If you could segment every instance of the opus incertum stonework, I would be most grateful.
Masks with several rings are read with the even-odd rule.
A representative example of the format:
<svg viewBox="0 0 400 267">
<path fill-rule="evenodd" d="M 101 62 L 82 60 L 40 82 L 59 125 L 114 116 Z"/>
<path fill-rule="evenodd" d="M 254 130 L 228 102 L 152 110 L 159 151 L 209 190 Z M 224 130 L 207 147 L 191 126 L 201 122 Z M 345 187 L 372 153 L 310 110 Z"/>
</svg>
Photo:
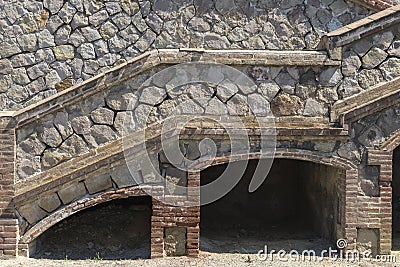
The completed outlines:
<svg viewBox="0 0 400 267">
<path fill-rule="evenodd" d="M 107 243 L 100 237 L 81 244 L 82 250 L 100 250 L 100 243 L 115 255 L 119 250 L 124 258 L 198 255 L 199 250 L 229 252 L 226 247 L 238 237 L 263 243 L 276 240 L 322 240 L 334 245 L 339 238 L 347 241 L 347 249 L 370 250 L 375 254 L 388 254 L 400 245 L 400 75 L 400 5 L 390 0 L 277 0 L 152 0 L 148 1 L 40 0 L 0 0 L 0 255 L 52 257 L 65 248 L 55 246 L 65 238 L 77 248 L 86 231 L 68 230 L 74 225 L 86 229 L 88 221 L 96 224 L 96 230 L 107 229 Z M 101 219 L 111 217 L 122 218 L 114 230 Z M 45 249 L 54 241 L 53 255 Z"/>
</svg>

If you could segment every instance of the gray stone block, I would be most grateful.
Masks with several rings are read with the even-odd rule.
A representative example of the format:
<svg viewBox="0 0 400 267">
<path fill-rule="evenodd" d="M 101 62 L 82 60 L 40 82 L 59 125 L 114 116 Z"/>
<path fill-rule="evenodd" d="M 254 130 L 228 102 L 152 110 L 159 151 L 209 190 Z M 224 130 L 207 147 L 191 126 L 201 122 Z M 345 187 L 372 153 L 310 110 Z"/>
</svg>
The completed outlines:
<svg viewBox="0 0 400 267">
<path fill-rule="evenodd" d="M 186 235 L 187 229 L 184 227 L 168 227 L 166 228 L 165 229 L 165 236 L 164 241 L 165 251 L 167 256 L 181 256 L 186 255 Z"/>
<path fill-rule="evenodd" d="M 86 196 L 86 189 L 83 183 L 81 182 L 79 182 L 65 187 L 57 192 L 60 198 L 64 204 L 67 204 L 84 196 L 85 194 Z"/>
<path fill-rule="evenodd" d="M 21 216 L 25 218 L 27 220 L 29 224 L 33 224 L 37 222 L 46 216 L 47 214 L 44 210 L 39 207 L 37 203 L 30 203 L 18 208 L 18 210 Z"/>
<path fill-rule="evenodd" d="M 50 213 L 57 209 L 61 204 L 61 202 L 57 194 L 55 193 L 50 194 L 52 195 L 45 196 L 39 199 L 39 206 L 46 211 Z"/>
<path fill-rule="evenodd" d="M 104 174 L 100 175 L 94 175 L 86 179 L 84 182 L 89 193 L 89 194 L 93 194 L 107 189 L 111 187 L 112 187 L 112 182 L 109 174 Z"/>
<path fill-rule="evenodd" d="M 138 178 L 135 174 L 135 180 L 134 178 L 130 172 L 130 171 L 126 165 L 122 165 L 115 168 L 111 170 L 111 176 L 114 182 L 117 184 L 118 188 L 123 188 L 133 186 L 138 184 Z"/>
</svg>

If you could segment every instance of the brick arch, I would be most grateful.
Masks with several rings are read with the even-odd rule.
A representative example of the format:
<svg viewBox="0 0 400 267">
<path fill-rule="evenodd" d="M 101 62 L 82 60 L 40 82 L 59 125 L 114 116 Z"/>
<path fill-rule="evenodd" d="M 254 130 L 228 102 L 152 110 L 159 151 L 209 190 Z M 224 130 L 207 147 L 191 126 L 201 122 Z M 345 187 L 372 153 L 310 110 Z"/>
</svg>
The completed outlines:
<svg viewBox="0 0 400 267">
<path fill-rule="evenodd" d="M 338 189 L 340 196 L 342 222 L 341 220 L 341 226 L 337 231 L 338 238 L 343 238 L 347 239 L 348 245 L 346 249 L 352 250 L 356 248 L 357 230 L 356 224 L 357 222 L 357 200 L 358 166 L 349 160 L 336 156 L 316 151 L 312 151 L 299 149 L 281 148 L 277 148 L 275 153 L 271 152 L 262 153 L 260 152 L 255 152 L 244 154 L 232 154 L 228 153 L 219 155 L 216 156 L 214 161 L 209 165 L 209 159 L 205 158 L 193 163 L 192 168 L 201 168 L 224 164 L 232 161 L 236 161 L 267 158 L 289 159 L 312 162 L 337 168 L 340 172 Z M 200 186 L 200 171 L 190 173 L 192 181 L 187 182 L 198 187 Z"/>
<path fill-rule="evenodd" d="M 204 158 L 194 162 L 191 168 L 202 168 L 208 166 L 206 165 L 213 166 L 227 163 L 230 161 L 236 161 L 269 158 L 290 159 L 308 161 L 312 162 L 326 165 L 334 167 L 345 170 L 356 170 L 358 166 L 349 160 L 336 156 L 316 151 L 312 151 L 300 149 L 281 148 L 277 148 L 275 152 L 271 151 L 262 152 L 238 153 L 233 154 L 229 153 L 221 154 L 216 156 L 214 161 L 209 165 L 209 158 Z"/>
<path fill-rule="evenodd" d="M 79 212 L 98 205 L 99 204 L 118 199 L 122 199 L 130 197 L 149 196 L 140 186 L 134 186 L 126 188 L 99 193 L 95 195 L 86 197 L 75 201 L 65 206 L 49 215 L 38 222 L 21 236 L 19 240 L 19 250 L 28 250 L 28 244 L 33 241 L 54 225 L 63 220 Z M 152 246 L 156 243 L 159 236 L 153 234 L 159 232 L 156 225 L 159 221 L 159 217 L 152 216 L 151 223 L 151 233 L 152 231 L 151 242 Z M 154 192 L 158 191 L 161 196 L 164 188 L 155 186 L 150 189 Z M 155 198 L 152 198 L 152 210 L 158 207 L 159 203 Z M 152 257 L 155 252 L 159 252 L 152 249 Z"/>
</svg>

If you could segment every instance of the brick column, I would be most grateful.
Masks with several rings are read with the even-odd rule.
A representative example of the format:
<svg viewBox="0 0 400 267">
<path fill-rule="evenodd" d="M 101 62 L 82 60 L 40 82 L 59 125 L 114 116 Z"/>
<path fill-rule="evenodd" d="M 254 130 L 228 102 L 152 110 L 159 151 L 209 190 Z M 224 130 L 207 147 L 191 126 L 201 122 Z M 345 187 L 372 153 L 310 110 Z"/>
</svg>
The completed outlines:
<svg viewBox="0 0 400 267">
<path fill-rule="evenodd" d="M 15 216 L 14 209 L 12 205 L 12 200 L 14 196 L 15 162 L 16 158 L 15 151 L 15 134 L 14 123 L 12 117 L 3 116 L 5 117 L 0 117 L 0 255 L 5 256 L 17 256 L 18 239 L 19 235 L 18 230 L 18 222 Z"/>
<path fill-rule="evenodd" d="M 344 220 L 345 225 L 344 234 L 344 238 L 347 239 L 348 245 L 345 249 L 352 250 L 356 248 L 357 232 L 357 205 L 358 183 L 358 170 L 354 169 L 346 170 L 346 174 L 345 189 L 344 193 L 345 197 L 345 203 L 341 204 L 345 206 L 345 216 Z"/>
<path fill-rule="evenodd" d="M 163 218 L 164 210 L 164 204 L 159 200 L 163 199 L 164 190 L 162 189 L 157 191 L 156 194 L 154 189 L 153 191 L 157 196 L 152 198 L 152 206 L 151 229 L 151 258 L 156 258 L 163 257 L 164 245 L 164 216 Z"/>
<path fill-rule="evenodd" d="M 194 172 L 188 172 L 188 200 L 194 205 L 188 209 L 189 221 L 187 228 L 187 252 L 188 256 L 196 256 L 199 254 L 200 238 L 200 226 L 199 228 L 200 220 L 200 171 Z"/>
<path fill-rule="evenodd" d="M 374 216 L 380 219 L 379 254 L 390 254 L 391 250 L 392 234 L 392 169 L 393 151 L 368 150 L 368 165 L 374 165 L 380 167 L 379 178 L 379 185 L 380 191 L 379 200 L 379 211 L 370 217 Z"/>
<path fill-rule="evenodd" d="M 345 189 L 346 185 L 346 170 L 344 170 L 340 169 L 339 171 L 338 188 L 337 188 L 339 196 L 339 215 L 338 213 L 340 226 L 337 228 L 336 237 L 337 241 L 339 239 L 345 238 L 345 232 L 346 228 L 345 217 L 346 217 L 345 212 L 346 204 L 345 206 L 346 200 L 346 193 Z"/>
</svg>

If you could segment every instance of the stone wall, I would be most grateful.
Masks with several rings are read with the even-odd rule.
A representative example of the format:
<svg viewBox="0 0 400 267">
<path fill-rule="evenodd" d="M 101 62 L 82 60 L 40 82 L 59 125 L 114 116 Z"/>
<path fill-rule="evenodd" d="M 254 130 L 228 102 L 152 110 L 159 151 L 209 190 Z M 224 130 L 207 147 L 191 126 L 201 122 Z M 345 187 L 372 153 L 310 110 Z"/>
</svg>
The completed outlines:
<svg viewBox="0 0 400 267">
<path fill-rule="evenodd" d="M 344 78 L 339 88 L 339 94 L 342 99 L 359 93 L 364 90 L 368 89 L 380 83 L 392 80 L 400 75 L 400 35 L 398 27 L 396 26 L 362 39 L 343 48 L 343 65 L 341 69 Z"/>
<path fill-rule="evenodd" d="M 149 124 L 164 120 L 175 113 L 186 114 L 224 115 L 243 116 L 251 115 L 264 116 L 270 113 L 268 105 L 276 117 L 296 116 L 315 117 L 327 120 L 329 115 L 329 105 L 339 99 L 336 89 L 340 82 L 341 77 L 339 69 L 335 67 L 262 67 L 249 65 L 236 68 L 250 77 L 256 86 L 252 88 L 241 87 L 233 84 L 229 75 L 225 77 L 222 70 L 216 67 L 212 69 L 216 78 L 213 85 L 201 83 L 186 85 L 171 89 L 167 89 L 169 84 L 175 82 L 166 80 L 156 86 L 137 89 L 155 72 L 165 69 L 165 66 L 153 69 L 138 76 L 95 94 L 72 105 L 63 108 L 31 123 L 25 124 L 17 129 L 17 179 L 22 179 L 40 173 L 72 158 L 116 140 L 124 135 L 124 130 L 131 132 L 139 130 L 138 125 Z M 330 153 L 337 148 L 332 144 Z M 181 104 L 186 106 L 182 109 L 176 107 Z M 134 117 L 132 123 L 130 119 L 132 113 Z M 147 117 L 147 121 L 142 120 Z"/>
<path fill-rule="evenodd" d="M 166 0 L 136 1 L 132 0 L 114 1 L 39 0 L 21 1 L 0 1 L 0 110 L 15 110 L 34 103 L 55 93 L 87 79 L 150 49 L 157 48 L 203 47 L 213 49 L 241 48 L 254 49 L 314 49 L 323 34 L 365 17 L 369 12 L 349 2 L 328 0 L 296 1 L 252 1 L 234 0 L 214 1 L 188 0 L 170 1 Z"/>
<path fill-rule="evenodd" d="M 361 162 L 359 175 L 361 192 L 368 196 L 380 196 L 379 185 L 379 175 L 380 171 L 378 166 L 369 166 L 367 161 L 368 155 L 368 150 L 378 149 L 382 143 L 392 136 L 392 134 L 400 128 L 400 105 L 394 105 L 394 106 L 372 114 L 356 121 L 351 124 L 353 140 L 361 152 Z"/>
</svg>

